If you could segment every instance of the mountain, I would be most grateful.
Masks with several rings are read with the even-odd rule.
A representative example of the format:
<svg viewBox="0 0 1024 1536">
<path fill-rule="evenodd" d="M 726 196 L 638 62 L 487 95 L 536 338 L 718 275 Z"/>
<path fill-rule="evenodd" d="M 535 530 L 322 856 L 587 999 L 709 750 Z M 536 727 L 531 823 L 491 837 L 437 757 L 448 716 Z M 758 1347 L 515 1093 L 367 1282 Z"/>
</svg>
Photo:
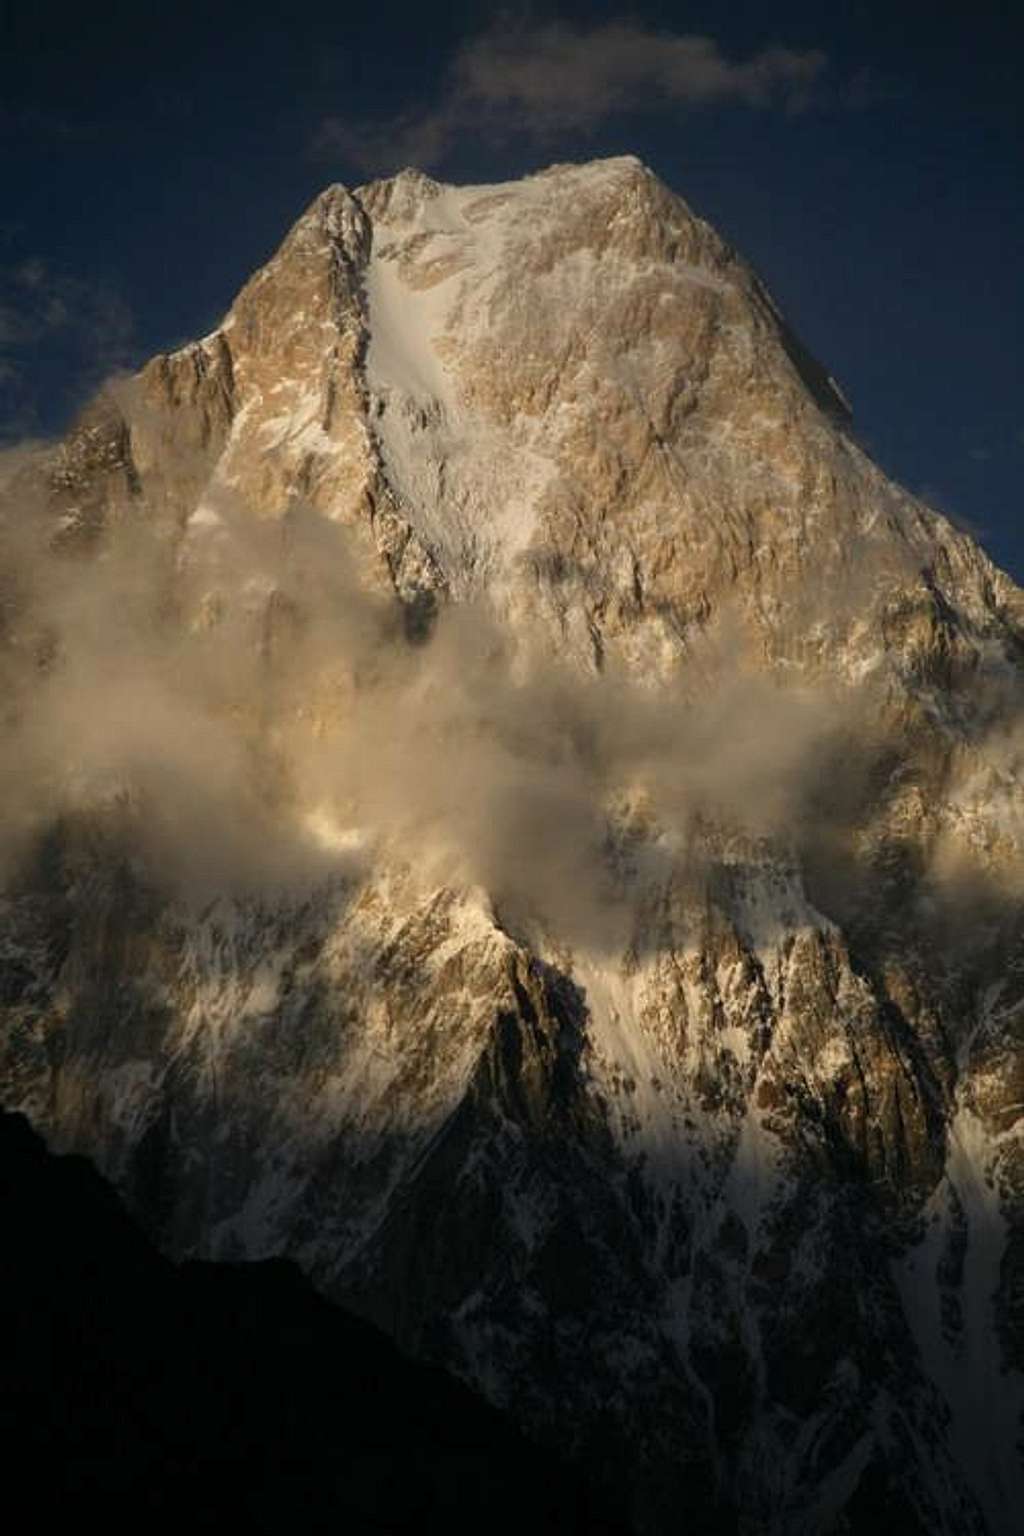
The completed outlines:
<svg viewBox="0 0 1024 1536">
<path fill-rule="evenodd" d="M 383 1335 L 318 1298 L 294 1268 L 279 1260 L 257 1265 L 172 1265 L 152 1248 L 93 1169 L 78 1158 L 53 1159 L 21 1118 L 0 1113 L 0 1219 L 4 1239 L 0 1264 L 8 1334 L 0 1396 L 8 1496 L 19 1490 L 38 1516 L 72 1506 L 114 1530 L 178 1530 L 182 1522 L 218 1530 L 225 1520 L 243 1520 L 247 1529 L 274 1531 L 298 1516 L 304 1529 L 388 1533 L 437 1528 L 467 1514 L 499 1530 L 606 1531 L 621 1529 L 594 1507 L 566 1469 L 441 1371 L 407 1362 Z"/>
<path fill-rule="evenodd" d="M 5 759 L 2 1094 L 58 1148 L 88 1154 L 166 1253 L 180 1259 L 294 1259 L 321 1292 L 379 1324 L 411 1354 L 446 1366 L 538 1435 L 584 1458 L 644 1532 L 853 1533 L 897 1521 L 906 1532 L 1010 1532 L 1020 1500 L 1024 1348 L 1024 1054 L 1024 596 L 969 537 L 886 479 L 857 443 L 842 390 L 803 348 L 750 268 L 637 160 L 554 167 L 513 185 L 451 188 L 416 173 L 320 195 L 211 335 L 109 385 L 60 445 L 24 449 L 3 465 Z"/>
</svg>

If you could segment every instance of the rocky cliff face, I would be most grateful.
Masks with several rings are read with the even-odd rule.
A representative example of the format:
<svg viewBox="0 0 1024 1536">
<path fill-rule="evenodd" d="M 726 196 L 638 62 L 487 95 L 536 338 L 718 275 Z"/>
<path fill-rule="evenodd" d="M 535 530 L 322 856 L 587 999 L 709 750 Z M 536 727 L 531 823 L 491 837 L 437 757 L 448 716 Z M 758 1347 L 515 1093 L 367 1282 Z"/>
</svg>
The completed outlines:
<svg viewBox="0 0 1024 1536">
<path fill-rule="evenodd" d="M 621 158 L 492 187 L 443 187 L 416 173 L 319 197 L 213 334 L 112 387 L 59 448 L 13 465 L 6 478 L 4 652 L 12 735 L 7 797 L 17 813 L 4 900 L 2 1094 L 60 1146 L 89 1153 L 174 1255 L 296 1258 L 316 1282 L 627 1487 L 640 1529 L 810 1533 L 868 1530 L 883 1508 L 912 1532 L 1010 1531 L 1018 1504 L 1024 1352 L 1024 1164 L 1021 1030 L 1024 1019 L 1024 597 L 969 538 L 887 480 L 856 445 L 840 390 L 805 352 L 743 261 L 636 161 Z"/>
</svg>

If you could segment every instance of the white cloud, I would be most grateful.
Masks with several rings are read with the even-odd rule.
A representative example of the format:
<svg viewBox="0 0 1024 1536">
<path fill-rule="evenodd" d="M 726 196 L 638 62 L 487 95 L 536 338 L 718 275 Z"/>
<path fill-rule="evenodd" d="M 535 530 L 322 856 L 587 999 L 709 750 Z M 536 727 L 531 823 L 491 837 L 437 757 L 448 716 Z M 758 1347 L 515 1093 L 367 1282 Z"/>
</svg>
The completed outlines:
<svg viewBox="0 0 1024 1536">
<path fill-rule="evenodd" d="M 729 59 L 712 36 L 654 31 L 634 22 L 620 21 L 589 28 L 553 23 L 536 26 L 498 25 L 461 45 L 450 63 L 439 100 L 424 109 L 381 122 L 356 124 L 335 116 L 322 122 L 316 141 L 319 150 L 341 153 L 365 170 L 378 171 L 409 163 L 427 167 L 440 161 L 463 133 L 500 141 L 517 134 L 541 141 L 572 133 L 591 133 L 612 116 L 626 111 L 694 109 L 729 102 L 760 108 L 798 109 L 827 64 L 824 52 L 771 47 L 743 59 Z"/>
</svg>

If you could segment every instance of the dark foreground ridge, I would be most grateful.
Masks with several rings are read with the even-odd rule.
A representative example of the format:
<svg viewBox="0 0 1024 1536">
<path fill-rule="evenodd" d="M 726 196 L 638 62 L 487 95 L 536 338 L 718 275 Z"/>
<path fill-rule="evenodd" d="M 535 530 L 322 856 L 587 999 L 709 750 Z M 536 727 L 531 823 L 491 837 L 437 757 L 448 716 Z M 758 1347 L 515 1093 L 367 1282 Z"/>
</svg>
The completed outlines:
<svg viewBox="0 0 1024 1536">
<path fill-rule="evenodd" d="M 458 1521 L 486 1531 L 624 1533 L 627 1528 L 597 1509 L 571 1469 L 524 1438 L 509 1421 L 442 1371 L 408 1362 L 385 1336 L 320 1299 L 293 1266 L 283 1261 L 246 1265 L 171 1264 L 134 1227 L 114 1193 L 83 1158 L 51 1156 L 22 1117 L 0 1112 L 0 1286 L 6 1315 L 0 1410 L 7 1504 L 24 1499 L 36 1522 L 73 1511 L 77 1527 L 94 1517 L 105 1531 L 191 1529 L 363 1533 L 448 1530 Z"/>
</svg>

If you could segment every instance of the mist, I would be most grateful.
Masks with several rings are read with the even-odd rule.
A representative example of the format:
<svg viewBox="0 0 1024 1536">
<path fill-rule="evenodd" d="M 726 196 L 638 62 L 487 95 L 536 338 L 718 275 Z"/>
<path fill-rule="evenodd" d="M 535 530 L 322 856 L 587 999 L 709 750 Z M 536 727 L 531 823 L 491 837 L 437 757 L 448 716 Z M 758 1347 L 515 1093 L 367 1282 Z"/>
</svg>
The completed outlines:
<svg viewBox="0 0 1024 1536">
<path fill-rule="evenodd" d="M 838 870 L 886 745 L 872 724 L 877 711 L 868 690 L 830 690 L 764 672 L 737 627 L 725 624 L 703 637 L 698 673 L 684 661 L 669 682 L 641 682 L 609 662 L 601 675 L 586 675 L 551 654 L 550 645 L 517 639 L 487 606 L 441 606 L 427 636 L 413 639 L 401 604 L 374 570 L 359 536 L 297 501 L 278 519 L 263 519 L 226 490 L 207 490 L 186 525 L 123 517 L 86 548 L 66 539 L 35 479 L 15 473 L 9 463 L 0 534 L 3 573 L 0 671 L 4 708 L 0 779 L 5 811 L 0 847 L 0 880 L 13 881 L 47 828 L 82 816 L 118 842 L 146 880 L 187 901 L 301 890 L 327 878 L 363 879 L 379 861 L 406 863 L 422 882 L 481 888 L 508 924 L 536 923 L 565 942 L 623 946 L 650 885 L 682 870 L 696 878 L 712 842 L 827 850 Z"/>
</svg>

